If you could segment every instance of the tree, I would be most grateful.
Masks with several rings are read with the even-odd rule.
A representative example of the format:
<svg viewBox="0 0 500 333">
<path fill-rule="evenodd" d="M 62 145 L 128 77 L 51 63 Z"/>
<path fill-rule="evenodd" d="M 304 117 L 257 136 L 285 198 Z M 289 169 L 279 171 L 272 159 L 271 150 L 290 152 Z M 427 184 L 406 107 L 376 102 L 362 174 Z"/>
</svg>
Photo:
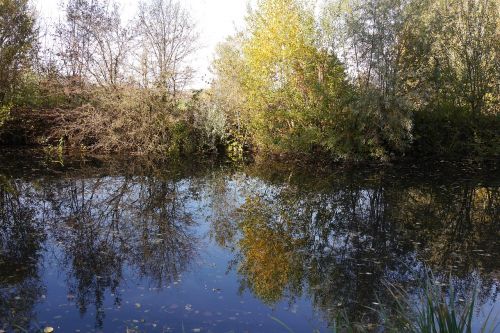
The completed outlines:
<svg viewBox="0 0 500 333">
<path fill-rule="evenodd" d="M 125 79 L 127 61 L 130 51 L 131 42 L 134 37 L 133 31 L 128 27 L 122 26 L 119 10 L 117 5 L 113 4 L 111 8 L 106 10 L 104 14 L 103 19 L 99 24 L 92 25 L 90 31 L 94 41 L 93 46 L 93 56 L 91 60 L 90 72 L 93 77 L 100 85 L 115 88 Z"/>
<path fill-rule="evenodd" d="M 10 95 L 14 90 L 18 84 L 23 71 L 30 67 L 30 57 L 36 49 L 37 39 L 37 33 L 35 27 L 35 19 L 29 7 L 28 0 L 0 0 L 0 105 L 8 101 Z"/>
<path fill-rule="evenodd" d="M 211 84 L 211 92 L 214 105 L 219 112 L 225 114 L 230 124 L 236 135 L 241 136 L 245 136 L 246 128 L 242 114 L 244 110 L 245 97 L 243 91 L 241 73 L 245 72 L 245 64 L 243 60 L 242 45 L 243 37 L 242 33 L 237 35 L 230 37 L 224 42 L 218 45 L 216 51 L 216 57 L 211 66 L 211 70 L 214 75 L 214 79 Z"/>
<path fill-rule="evenodd" d="M 348 89 L 343 68 L 334 55 L 319 48 L 313 8 L 302 2 L 291 0 L 267 0 L 259 2 L 257 10 L 250 13 L 247 19 L 248 30 L 242 45 L 242 57 L 245 71 L 240 74 L 249 122 L 255 143 L 258 147 L 275 152 L 289 151 L 294 152 L 306 152 L 320 147 L 328 149 L 325 145 L 326 134 L 343 106 L 345 94 Z"/>
<path fill-rule="evenodd" d="M 411 126 L 408 110 L 399 89 L 398 64 L 400 53 L 398 46 L 398 34 L 403 21 L 403 3 L 399 0 L 385 0 L 368 2 L 344 1 L 331 3 L 319 27 L 315 18 L 314 8 L 308 1 L 290 0 L 262 0 L 255 11 L 248 13 L 247 30 L 220 47 L 218 57 L 214 63 L 216 78 L 212 87 L 222 102 L 222 106 L 235 118 L 246 125 L 257 148 L 273 152 L 305 153 L 319 151 L 335 157 L 348 158 L 364 158 L 368 155 L 379 158 L 385 158 L 394 151 L 403 151 L 409 141 Z"/>
<path fill-rule="evenodd" d="M 138 20 L 139 26 L 139 36 L 141 47 L 139 72 L 141 73 L 142 83 L 145 87 L 151 87 L 160 88 L 171 94 L 174 100 L 179 91 L 183 89 L 192 77 L 192 70 L 187 64 L 188 58 L 195 52 L 198 35 L 189 13 L 182 7 L 180 2 L 173 0 L 152 0 L 148 2 L 143 1 L 140 3 Z"/>
<path fill-rule="evenodd" d="M 131 29 L 123 26 L 121 20 L 118 5 L 112 2 L 93 0 L 70 0 L 66 7 L 66 21 L 58 26 L 57 35 L 60 42 L 60 53 L 65 74 L 80 81 L 90 81 L 104 87 L 116 87 L 124 80 L 126 63 L 133 37 Z"/>
<path fill-rule="evenodd" d="M 499 11 L 498 2 L 490 0 L 454 0 L 443 2 L 424 1 L 412 3 L 412 10 L 416 15 L 410 16 L 404 27 L 401 42 L 403 52 L 401 62 L 401 69 L 405 91 L 412 96 L 415 103 L 422 108 L 435 108 L 440 109 L 444 107 L 465 108 L 476 116 L 482 113 L 498 113 L 500 69 Z"/>
<path fill-rule="evenodd" d="M 400 43 L 400 34 L 406 22 L 408 0 L 335 0 L 327 3 L 322 19 L 323 39 L 326 47 L 339 54 L 340 58 L 347 68 L 356 90 L 356 98 L 352 104 L 354 114 L 352 120 L 360 132 L 357 136 L 361 138 L 366 146 L 364 150 L 378 157 L 383 157 L 392 151 L 401 152 L 405 150 L 411 138 L 411 131 L 410 108 L 400 88 L 401 82 L 399 67 L 402 50 Z"/>
<path fill-rule="evenodd" d="M 90 30 L 94 21 L 99 22 L 104 10 L 98 1 L 90 0 L 69 0 L 65 7 L 66 16 L 66 20 L 58 25 L 56 31 L 56 36 L 59 43 L 59 47 L 58 54 L 60 59 L 61 69 L 64 75 L 75 79 L 81 84 L 87 79 L 88 75 L 87 71 L 92 54 L 91 49 L 91 42 L 92 36 Z"/>
</svg>

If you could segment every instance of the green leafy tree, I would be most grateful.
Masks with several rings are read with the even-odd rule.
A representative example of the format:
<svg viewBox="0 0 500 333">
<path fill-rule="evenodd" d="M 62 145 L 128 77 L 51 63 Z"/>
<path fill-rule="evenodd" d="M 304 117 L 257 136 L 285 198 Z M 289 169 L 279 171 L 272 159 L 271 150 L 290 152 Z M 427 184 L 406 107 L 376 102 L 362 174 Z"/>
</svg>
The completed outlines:
<svg viewBox="0 0 500 333">
<path fill-rule="evenodd" d="M 351 103 L 352 113 L 348 122 L 352 136 L 350 145 L 356 154 L 363 156 L 371 155 L 380 158 L 385 158 L 391 153 L 405 151 L 411 139 L 412 124 L 410 114 L 410 107 L 401 89 L 401 79 L 399 71 L 401 48 L 399 44 L 400 32 L 406 21 L 406 10 L 408 1 L 400 0 L 335 0 L 327 2 L 323 12 L 321 23 L 323 34 L 322 42 L 337 54 L 348 69 L 350 79 L 357 94 Z"/>
<path fill-rule="evenodd" d="M 243 44 L 243 56 L 246 66 L 243 75 L 243 90 L 246 97 L 246 106 L 250 115 L 251 127 L 257 146 L 276 152 L 290 151 L 295 152 L 306 152 L 323 145 L 327 128 L 331 127 L 335 115 L 343 106 L 344 93 L 347 89 L 344 70 L 334 55 L 318 48 L 318 38 L 313 9 L 303 2 L 292 0 L 268 0 L 259 2 L 257 10 L 251 13 L 247 19 L 249 33 Z"/>
<path fill-rule="evenodd" d="M 497 1 L 487 0 L 454 0 L 450 1 L 415 1 L 410 7 L 414 15 L 409 15 L 401 37 L 402 54 L 400 67 L 406 92 L 418 108 L 435 108 L 451 107 L 457 109 L 464 108 L 476 116 L 482 113 L 498 113 L 499 94 L 498 85 L 500 78 L 500 60 L 499 9 Z"/>
<path fill-rule="evenodd" d="M 311 2 L 292 0 L 261 0 L 254 11 L 250 12 L 247 18 L 247 29 L 221 46 L 217 59 L 214 64 L 216 77 L 213 88 L 225 103 L 224 108 L 236 116 L 238 127 L 243 123 L 257 149 L 278 153 L 301 153 L 322 152 L 338 158 L 364 158 L 369 157 L 386 158 L 392 151 L 405 151 L 411 136 L 411 122 L 407 106 L 399 88 L 398 63 L 400 52 L 397 42 L 403 19 L 403 4 L 396 0 L 388 0 L 372 3 L 341 1 L 329 5 L 319 25 Z"/>
<path fill-rule="evenodd" d="M 246 121 L 247 117 L 245 113 L 245 95 L 243 90 L 241 73 L 245 72 L 246 65 L 243 60 L 243 51 L 242 49 L 243 37 L 242 33 L 237 35 L 230 37 L 223 43 L 217 46 L 216 53 L 216 58 L 213 62 L 211 68 L 214 78 L 211 84 L 210 97 L 212 107 L 220 114 L 224 114 L 227 122 L 227 127 L 226 129 L 236 144 L 242 144 L 247 141 L 248 133 L 248 127 Z"/>
<path fill-rule="evenodd" d="M 10 98 L 20 81 L 23 71 L 30 67 L 30 57 L 36 45 L 37 36 L 34 18 L 28 4 L 28 0 L 0 0 L 0 105 L 6 103 Z"/>
</svg>

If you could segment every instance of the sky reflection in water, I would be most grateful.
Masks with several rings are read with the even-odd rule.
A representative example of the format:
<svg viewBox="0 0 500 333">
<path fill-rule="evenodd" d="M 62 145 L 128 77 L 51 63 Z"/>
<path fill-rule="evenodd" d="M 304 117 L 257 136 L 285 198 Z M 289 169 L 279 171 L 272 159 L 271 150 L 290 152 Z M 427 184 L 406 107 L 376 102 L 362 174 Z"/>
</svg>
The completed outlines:
<svg viewBox="0 0 500 333">
<path fill-rule="evenodd" d="M 467 298 L 473 287 L 478 284 L 480 309 L 476 317 L 476 328 L 491 306 L 499 310 L 498 294 L 500 179 L 497 171 L 482 174 L 410 167 L 345 170 L 312 173 L 310 168 L 294 168 L 277 165 L 256 165 L 237 168 L 191 165 L 138 166 L 116 161 L 93 163 L 66 160 L 63 166 L 41 160 L 13 158 L 0 164 L 0 329 L 12 330 L 17 326 L 34 330 L 50 325 L 58 332 L 94 331 L 125 332 L 127 328 L 147 332 L 288 332 L 273 318 L 277 318 L 297 332 L 325 332 L 339 313 L 346 311 L 352 320 L 377 323 L 377 313 L 369 309 L 380 302 L 392 304 L 385 284 L 399 285 L 416 297 L 421 290 L 419 280 L 428 264 L 439 281 L 447 282 L 450 275 L 459 298 Z"/>
</svg>

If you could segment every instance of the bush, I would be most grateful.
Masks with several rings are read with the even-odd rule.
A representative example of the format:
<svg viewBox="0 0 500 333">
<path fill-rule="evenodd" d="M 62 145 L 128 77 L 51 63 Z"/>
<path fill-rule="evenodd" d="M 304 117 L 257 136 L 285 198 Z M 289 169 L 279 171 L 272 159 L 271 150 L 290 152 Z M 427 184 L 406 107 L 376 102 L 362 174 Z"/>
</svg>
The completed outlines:
<svg viewBox="0 0 500 333">
<path fill-rule="evenodd" d="M 13 104 L 18 107 L 38 109 L 61 108 L 75 107 L 82 103 L 82 99 L 85 95 L 80 91 L 76 94 L 72 93 L 77 89 L 71 81 L 72 80 L 64 79 L 56 74 L 46 74 L 42 75 L 29 71 L 24 71 L 19 80 L 18 86 L 11 98 Z"/>
<path fill-rule="evenodd" d="M 86 149 L 93 152 L 106 153 L 128 152 L 142 154 L 153 154 L 158 156 L 169 155 L 186 155 L 211 150 L 208 143 L 214 140 L 211 136 L 216 135 L 206 129 L 208 125 L 200 119 L 196 120 L 190 103 L 177 103 L 165 99 L 163 94 L 150 90 L 125 88 L 118 90 L 95 90 L 91 95 L 91 102 L 73 110 L 66 111 L 70 113 L 80 113 L 76 121 L 69 122 L 57 129 L 57 136 L 66 138 L 69 146 Z"/>
<path fill-rule="evenodd" d="M 415 140 L 413 146 L 413 151 L 416 156 L 427 156 L 431 157 L 438 156 L 442 158 L 454 159 L 459 158 L 490 158 L 500 155 L 500 115 L 490 114 L 486 115 L 482 114 L 475 116 L 470 113 L 467 109 L 462 109 L 454 107 L 442 107 L 439 109 L 416 112 L 414 116 L 414 132 Z"/>
<path fill-rule="evenodd" d="M 0 105 L 0 130 L 9 117 L 10 113 L 12 107 L 11 104 L 6 104 L 8 105 Z"/>
</svg>

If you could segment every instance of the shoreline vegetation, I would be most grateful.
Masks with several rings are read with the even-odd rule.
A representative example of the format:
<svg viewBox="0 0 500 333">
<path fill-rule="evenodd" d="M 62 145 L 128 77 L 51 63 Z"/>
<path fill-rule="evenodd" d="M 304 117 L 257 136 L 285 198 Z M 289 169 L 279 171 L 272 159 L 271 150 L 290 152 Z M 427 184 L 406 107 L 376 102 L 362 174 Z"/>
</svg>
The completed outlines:
<svg viewBox="0 0 500 333">
<path fill-rule="evenodd" d="M 202 90 L 189 89 L 194 74 L 188 61 L 197 51 L 199 36 L 189 12 L 176 0 L 142 0 L 134 19 L 123 23 L 118 5 L 110 1 L 68 0 L 61 7 L 65 17 L 53 27 L 44 29 L 29 0 L 3 0 L 0 4 L 0 147 L 37 147 L 51 153 L 128 154 L 151 156 L 155 158 L 203 156 L 224 156 L 240 161 L 246 156 L 269 156 L 279 159 L 353 162 L 434 159 L 459 160 L 495 160 L 500 154 L 500 57 L 500 23 L 498 2 L 493 0 L 455 0 L 444 2 L 413 0 L 329 0 L 319 8 L 304 0 L 260 0 L 248 10 L 245 27 L 219 45 L 211 69 L 213 76 L 210 86 Z M 48 34 L 52 42 L 42 43 Z"/>
</svg>

